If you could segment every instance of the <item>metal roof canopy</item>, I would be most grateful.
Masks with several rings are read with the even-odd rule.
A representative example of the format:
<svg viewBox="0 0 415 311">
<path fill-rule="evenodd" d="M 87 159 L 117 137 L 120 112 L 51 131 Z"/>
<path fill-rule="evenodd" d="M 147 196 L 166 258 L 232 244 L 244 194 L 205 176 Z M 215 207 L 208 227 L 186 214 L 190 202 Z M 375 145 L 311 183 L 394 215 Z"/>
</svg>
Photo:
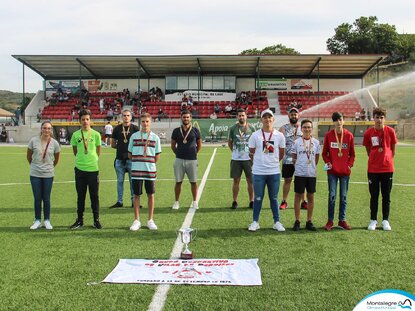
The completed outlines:
<svg viewBox="0 0 415 311">
<path fill-rule="evenodd" d="M 176 55 L 156 56 L 84 55 L 11 55 L 15 58 L 47 80 L 103 79 L 112 79 L 163 78 L 170 75 L 232 75 L 238 77 L 281 78 L 299 78 L 362 79 L 371 69 L 380 64 L 388 55 L 316 55 L 305 54 L 301 55 Z"/>
</svg>

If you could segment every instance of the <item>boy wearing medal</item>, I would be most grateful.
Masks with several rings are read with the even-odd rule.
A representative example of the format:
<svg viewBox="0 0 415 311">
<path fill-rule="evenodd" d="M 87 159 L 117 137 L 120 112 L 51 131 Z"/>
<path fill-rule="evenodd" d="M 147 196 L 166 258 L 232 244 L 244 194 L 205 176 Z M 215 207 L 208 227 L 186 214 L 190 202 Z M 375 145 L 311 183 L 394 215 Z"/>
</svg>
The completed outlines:
<svg viewBox="0 0 415 311">
<path fill-rule="evenodd" d="M 82 128 L 73 133 L 70 142 L 73 148 L 73 153 L 75 156 L 75 182 L 77 194 L 77 218 L 73 225 L 69 228 L 76 229 L 83 227 L 83 216 L 85 208 L 85 201 L 87 189 L 89 189 L 89 193 L 94 220 L 94 226 L 97 230 L 102 228 L 99 219 L 99 198 L 98 194 L 99 188 L 99 169 L 98 162 L 101 146 L 101 137 L 99 132 L 91 128 L 91 112 L 87 108 L 79 111 L 79 120 Z"/>
<path fill-rule="evenodd" d="M 176 157 L 174 164 L 174 173 L 176 181 L 175 188 L 175 202 L 173 205 L 172 209 L 179 209 L 179 199 L 181 191 L 181 187 L 185 174 L 188 176 L 191 187 L 192 196 L 193 200 L 190 207 L 198 210 L 197 193 L 198 188 L 197 185 L 197 169 L 198 165 L 197 160 L 197 153 L 201 150 L 202 144 L 201 135 L 198 129 L 193 127 L 191 122 L 192 118 L 190 111 L 185 110 L 181 112 L 181 118 L 182 124 L 179 128 L 175 128 L 172 133 L 171 140 L 171 150 L 175 153 Z"/>
<path fill-rule="evenodd" d="M 322 157 L 325 163 L 325 169 L 327 170 L 328 184 L 328 220 L 324 228 L 325 230 L 330 231 L 334 225 L 334 217 L 337 192 L 337 185 L 339 182 L 340 197 L 338 226 L 346 230 L 351 230 L 351 226 L 346 222 L 347 195 L 350 176 L 355 159 L 354 138 L 351 132 L 344 128 L 344 123 L 343 114 L 339 112 L 334 112 L 332 115 L 332 119 L 334 128 L 326 133 L 323 146 Z"/>
<path fill-rule="evenodd" d="M 127 109 L 122 111 L 122 124 L 116 126 L 112 134 L 111 141 L 111 147 L 116 149 L 116 158 L 114 163 L 114 167 L 116 172 L 117 178 L 117 202 L 109 208 L 118 208 L 123 206 L 124 181 L 125 177 L 125 173 L 128 173 L 129 180 L 130 184 L 130 188 L 131 200 L 132 204 L 131 207 L 133 207 L 133 202 L 134 194 L 132 186 L 131 175 L 131 161 L 128 157 L 128 143 L 130 138 L 133 134 L 139 130 L 138 126 L 131 123 L 132 116 L 131 111 Z"/>
<path fill-rule="evenodd" d="M 230 174 L 233 179 L 233 184 L 232 188 L 233 196 L 233 202 L 231 208 L 235 210 L 238 206 L 237 200 L 239 191 L 239 186 L 242 174 L 243 171 L 245 174 L 248 190 L 249 200 L 249 207 L 253 209 L 253 188 L 251 174 L 252 176 L 252 162 L 249 155 L 248 141 L 250 137 L 255 130 L 252 126 L 248 124 L 246 112 L 244 109 L 238 109 L 237 114 L 238 122 L 229 129 L 228 142 L 228 146 L 232 152 L 232 158 L 230 166 Z"/>
<path fill-rule="evenodd" d="M 156 175 L 156 163 L 159 159 L 161 151 L 161 146 L 159 137 L 150 130 L 152 117 L 147 113 L 143 113 L 140 118 L 141 130 L 133 134 L 130 139 L 128 146 L 128 156 L 132 163 L 132 168 L 131 173 L 132 177 L 132 185 L 134 193 L 134 209 L 135 219 L 130 228 L 131 231 L 136 231 L 140 229 L 141 225 L 139 216 L 140 206 L 140 197 L 143 192 L 143 186 L 144 184 L 148 199 L 148 216 L 147 227 L 151 230 L 156 230 L 158 229 L 153 219 L 154 207 L 154 199 Z"/>
<path fill-rule="evenodd" d="M 284 155 L 285 145 L 285 139 L 282 133 L 273 128 L 274 118 L 273 112 L 268 108 L 261 113 L 262 128 L 253 133 L 250 138 L 248 143 L 250 155 L 253 159 L 252 176 L 254 190 L 253 221 L 248 228 L 249 231 L 256 231 L 260 229 L 259 222 L 259 218 L 262 207 L 262 204 L 265 192 L 265 185 L 267 187 L 271 210 L 273 215 L 273 229 L 280 232 L 286 231 L 280 220 L 280 214 L 278 206 L 278 195 L 281 175 L 280 172 L 280 161 Z"/>
<path fill-rule="evenodd" d="M 302 137 L 301 127 L 299 123 L 299 110 L 295 105 L 289 108 L 288 116 L 289 118 L 289 123 L 283 125 L 279 130 L 284 135 L 286 142 L 285 154 L 282 160 L 282 168 L 281 172 L 284 179 L 283 188 L 283 194 L 280 206 L 280 209 L 283 210 L 287 209 L 288 205 L 287 200 L 289 192 L 291 187 L 291 183 L 293 178 L 295 169 L 294 165 L 292 161 L 292 156 L 291 149 L 294 142 L 298 137 Z M 308 204 L 306 200 L 306 195 L 304 192 L 304 196 L 301 205 L 301 209 L 308 209 Z"/>
<path fill-rule="evenodd" d="M 306 119 L 301 121 L 301 129 L 303 133 L 303 136 L 297 139 L 294 143 L 292 150 L 292 156 L 295 167 L 295 176 L 294 181 L 295 199 L 294 201 L 295 221 L 293 228 L 294 232 L 300 230 L 300 203 L 306 189 L 307 191 L 307 199 L 308 203 L 306 229 L 312 231 L 317 231 L 312 221 L 312 218 L 314 206 L 314 194 L 316 191 L 316 168 L 321 150 L 320 145 L 318 140 L 312 137 L 313 126 L 312 121 Z"/>
<path fill-rule="evenodd" d="M 384 231 L 390 231 L 391 227 L 389 223 L 390 201 L 390 193 L 392 189 L 394 166 L 395 147 L 398 141 L 394 130 L 385 124 L 386 110 L 380 107 L 373 109 L 374 127 L 370 128 L 364 133 L 363 144 L 365 146 L 368 156 L 368 180 L 370 196 L 370 204 L 371 216 L 368 230 L 375 230 L 377 225 L 378 201 L 380 190 L 382 194 L 382 211 L 383 217 L 382 226 Z"/>
</svg>

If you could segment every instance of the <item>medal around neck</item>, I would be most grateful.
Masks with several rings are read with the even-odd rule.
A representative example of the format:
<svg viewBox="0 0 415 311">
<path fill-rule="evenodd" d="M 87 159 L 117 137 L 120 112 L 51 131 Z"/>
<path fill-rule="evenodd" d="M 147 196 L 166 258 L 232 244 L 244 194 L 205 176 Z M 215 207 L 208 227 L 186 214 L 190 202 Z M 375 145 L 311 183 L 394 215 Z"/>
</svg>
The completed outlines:
<svg viewBox="0 0 415 311">
<path fill-rule="evenodd" d="M 192 240 L 193 241 L 195 238 L 197 233 L 197 229 L 194 229 L 189 227 L 187 228 L 183 228 L 179 230 L 176 231 L 177 235 L 180 236 L 181 240 L 184 245 L 185 246 L 183 251 L 181 252 L 180 257 L 182 259 L 193 259 L 194 257 L 194 253 L 190 250 L 188 246 Z"/>
</svg>

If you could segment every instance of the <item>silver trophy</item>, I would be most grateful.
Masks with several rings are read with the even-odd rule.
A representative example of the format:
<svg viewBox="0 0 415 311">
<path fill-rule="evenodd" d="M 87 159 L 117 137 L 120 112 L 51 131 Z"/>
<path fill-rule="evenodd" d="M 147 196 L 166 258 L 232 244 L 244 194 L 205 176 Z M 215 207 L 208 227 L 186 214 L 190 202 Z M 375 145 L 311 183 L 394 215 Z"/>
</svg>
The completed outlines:
<svg viewBox="0 0 415 311">
<path fill-rule="evenodd" d="M 193 259 L 193 252 L 188 248 L 188 244 L 195 239 L 197 232 L 197 230 L 192 228 L 183 228 L 177 231 L 177 235 L 181 234 L 180 235 L 182 243 L 185 245 L 184 249 L 181 253 L 180 258 L 183 259 Z"/>
</svg>

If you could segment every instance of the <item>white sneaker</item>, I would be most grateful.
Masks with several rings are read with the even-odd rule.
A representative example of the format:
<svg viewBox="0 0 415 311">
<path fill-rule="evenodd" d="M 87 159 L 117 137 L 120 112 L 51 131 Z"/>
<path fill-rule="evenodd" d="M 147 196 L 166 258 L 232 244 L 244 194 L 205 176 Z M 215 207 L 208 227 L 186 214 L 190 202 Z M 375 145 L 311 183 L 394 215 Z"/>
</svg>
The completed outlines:
<svg viewBox="0 0 415 311">
<path fill-rule="evenodd" d="M 45 228 L 48 230 L 52 230 L 53 228 L 53 226 L 51 224 L 49 220 L 45 220 L 44 223 Z"/>
<path fill-rule="evenodd" d="M 259 229 L 260 229 L 259 223 L 255 221 L 254 221 L 249 225 L 248 230 L 253 232 L 258 230 Z"/>
<path fill-rule="evenodd" d="M 172 207 L 172 209 L 176 210 L 180 208 L 179 201 L 175 201 Z"/>
<path fill-rule="evenodd" d="M 376 220 L 371 220 L 368 227 L 368 230 L 372 231 L 376 230 L 377 222 Z"/>
<path fill-rule="evenodd" d="M 383 220 L 382 222 L 383 230 L 386 231 L 391 231 L 391 227 L 388 221 L 389 220 Z"/>
<path fill-rule="evenodd" d="M 278 231 L 280 232 L 284 232 L 285 230 L 284 226 L 278 221 L 273 225 L 273 229 Z"/>
<path fill-rule="evenodd" d="M 134 221 L 130 228 L 131 231 L 135 231 L 139 230 L 141 226 L 141 222 L 138 220 L 134 220 Z"/>
<path fill-rule="evenodd" d="M 152 219 L 148 221 L 147 224 L 148 229 L 153 230 L 157 230 L 158 228 L 154 221 Z"/>
<path fill-rule="evenodd" d="M 197 201 L 193 201 L 190 207 L 196 209 L 198 209 L 199 208 L 198 203 Z"/>
<path fill-rule="evenodd" d="M 30 228 L 31 230 L 35 230 L 39 228 L 41 228 L 42 224 L 41 226 L 41 221 L 37 220 L 35 220 L 35 221 Z"/>
</svg>

